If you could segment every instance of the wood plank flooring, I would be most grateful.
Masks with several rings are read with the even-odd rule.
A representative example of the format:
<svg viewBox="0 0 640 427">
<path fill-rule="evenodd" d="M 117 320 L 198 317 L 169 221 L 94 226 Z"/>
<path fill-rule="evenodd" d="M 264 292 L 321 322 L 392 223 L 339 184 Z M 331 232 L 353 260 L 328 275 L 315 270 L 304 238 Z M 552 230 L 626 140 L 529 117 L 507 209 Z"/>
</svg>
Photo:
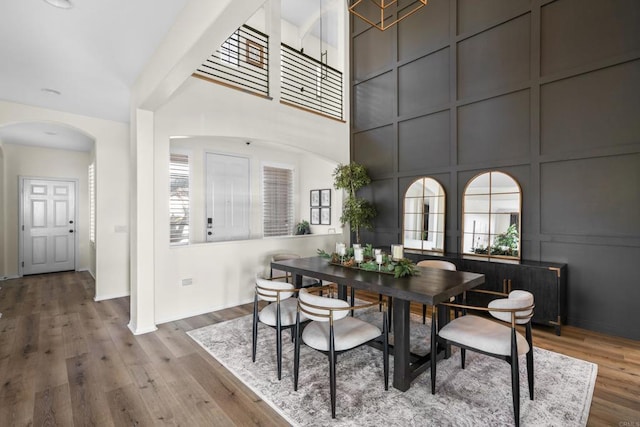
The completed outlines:
<svg viewBox="0 0 640 427">
<path fill-rule="evenodd" d="M 283 426 L 287 424 L 279 415 L 188 337 L 186 331 L 251 313 L 251 304 L 160 325 L 158 331 L 140 336 L 133 336 L 127 327 L 129 320 L 129 298 L 94 302 L 94 281 L 88 273 L 68 272 L 33 276 L 0 282 L 0 426 L 44 425 L 49 426 L 158 426 L 162 425 L 183 426 Z M 540 347 L 597 363 L 599 371 L 589 419 L 591 426 L 640 426 L 640 342 L 607 336 L 571 327 L 563 327 L 563 336 L 557 337 L 550 328 L 534 327 L 534 344 Z"/>
</svg>

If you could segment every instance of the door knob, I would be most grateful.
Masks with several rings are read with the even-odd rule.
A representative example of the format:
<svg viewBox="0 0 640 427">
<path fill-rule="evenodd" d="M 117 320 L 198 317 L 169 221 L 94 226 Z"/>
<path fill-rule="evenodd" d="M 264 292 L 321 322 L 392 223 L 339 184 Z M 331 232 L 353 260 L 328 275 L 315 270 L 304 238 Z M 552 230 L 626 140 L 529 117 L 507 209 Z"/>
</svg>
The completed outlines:
<svg viewBox="0 0 640 427">
<path fill-rule="evenodd" d="M 73 230 L 69 230 L 70 233 L 73 233 L 75 231 Z"/>
</svg>

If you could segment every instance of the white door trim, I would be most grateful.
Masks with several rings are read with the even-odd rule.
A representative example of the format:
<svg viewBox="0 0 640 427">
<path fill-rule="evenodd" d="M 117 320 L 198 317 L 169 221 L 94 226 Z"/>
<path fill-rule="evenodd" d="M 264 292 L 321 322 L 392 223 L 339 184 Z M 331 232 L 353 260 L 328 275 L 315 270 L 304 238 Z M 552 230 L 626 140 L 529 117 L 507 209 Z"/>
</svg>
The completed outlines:
<svg viewBox="0 0 640 427">
<path fill-rule="evenodd" d="M 24 180 L 42 180 L 49 181 L 74 182 L 75 193 L 74 196 L 76 200 L 74 210 L 76 231 L 74 234 L 74 270 L 77 271 L 79 263 L 78 249 L 79 241 L 78 225 L 79 211 L 79 199 L 78 195 L 79 189 L 79 179 L 75 178 L 44 177 L 40 176 L 28 176 L 18 175 L 18 197 L 19 201 L 18 226 L 19 246 L 18 273 L 19 277 L 23 277 L 24 253 L 24 245 L 23 240 L 24 236 L 23 232 L 24 224 L 24 202 L 23 204 L 24 196 Z"/>
</svg>

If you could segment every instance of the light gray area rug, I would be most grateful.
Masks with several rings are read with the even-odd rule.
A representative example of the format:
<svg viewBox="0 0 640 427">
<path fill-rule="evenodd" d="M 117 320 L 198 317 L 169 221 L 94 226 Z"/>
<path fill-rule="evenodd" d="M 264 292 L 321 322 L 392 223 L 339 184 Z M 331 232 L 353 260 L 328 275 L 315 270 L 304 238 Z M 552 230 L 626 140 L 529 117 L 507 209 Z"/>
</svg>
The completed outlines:
<svg viewBox="0 0 640 427">
<path fill-rule="evenodd" d="M 480 426 L 513 426 L 513 413 L 510 378 L 510 365 L 503 361 L 467 351 L 466 369 L 460 369 L 460 353 L 454 350 L 452 357 L 438 362 L 436 394 L 430 394 L 430 374 L 428 370 L 415 379 L 409 391 L 404 393 L 391 387 L 384 390 L 381 352 L 366 345 L 338 356 L 336 419 L 331 420 L 327 356 L 301 345 L 300 374 L 298 392 L 293 390 L 293 347 L 288 330 L 283 333 L 283 364 L 282 381 L 277 381 L 275 339 L 275 330 L 260 324 L 256 363 L 251 362 L 251 315 L 188 332 L 190 336 L 294 426 Z M 521 426 L 583 426 L 587 423 L 597 372 L 595 364 L 541 349 L 534 348 L 535 381 L 534 400 L 529 400 L 524 356 L 520 358 Z M 424 326 L 416 316 L 412 321 L 412 350 L 417 353 L 425 353 L 429 347 L 429 326 Z M 379 312 L 375 311 L 364 316 L 371 319 L 380 318 Z M 391 356 L 390 385 L 392 381 L 393 360 Z"/>
</svg>

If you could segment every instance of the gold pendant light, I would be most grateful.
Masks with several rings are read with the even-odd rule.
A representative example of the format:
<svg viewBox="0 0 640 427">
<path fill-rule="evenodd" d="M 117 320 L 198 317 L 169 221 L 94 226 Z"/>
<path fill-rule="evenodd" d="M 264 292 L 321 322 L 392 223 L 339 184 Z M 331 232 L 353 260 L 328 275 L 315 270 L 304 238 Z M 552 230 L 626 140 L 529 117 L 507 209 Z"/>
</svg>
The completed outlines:
<svg viewBox="0 0 640 427">
<path fill-rule="evenodd" d="M 397 3 L 397 0 L 354 0 L 348 8 L 351 13 L 357 16 L 372 26 L 376 27 L 378 30 L 383 31 L 387 29 L 411 15 L 426 5 L 428 0 L 415 0 L 401 11 L 397 10 L 395 16 L 389 17 L 385 17 L 386 9 Z"/>
</svg>

